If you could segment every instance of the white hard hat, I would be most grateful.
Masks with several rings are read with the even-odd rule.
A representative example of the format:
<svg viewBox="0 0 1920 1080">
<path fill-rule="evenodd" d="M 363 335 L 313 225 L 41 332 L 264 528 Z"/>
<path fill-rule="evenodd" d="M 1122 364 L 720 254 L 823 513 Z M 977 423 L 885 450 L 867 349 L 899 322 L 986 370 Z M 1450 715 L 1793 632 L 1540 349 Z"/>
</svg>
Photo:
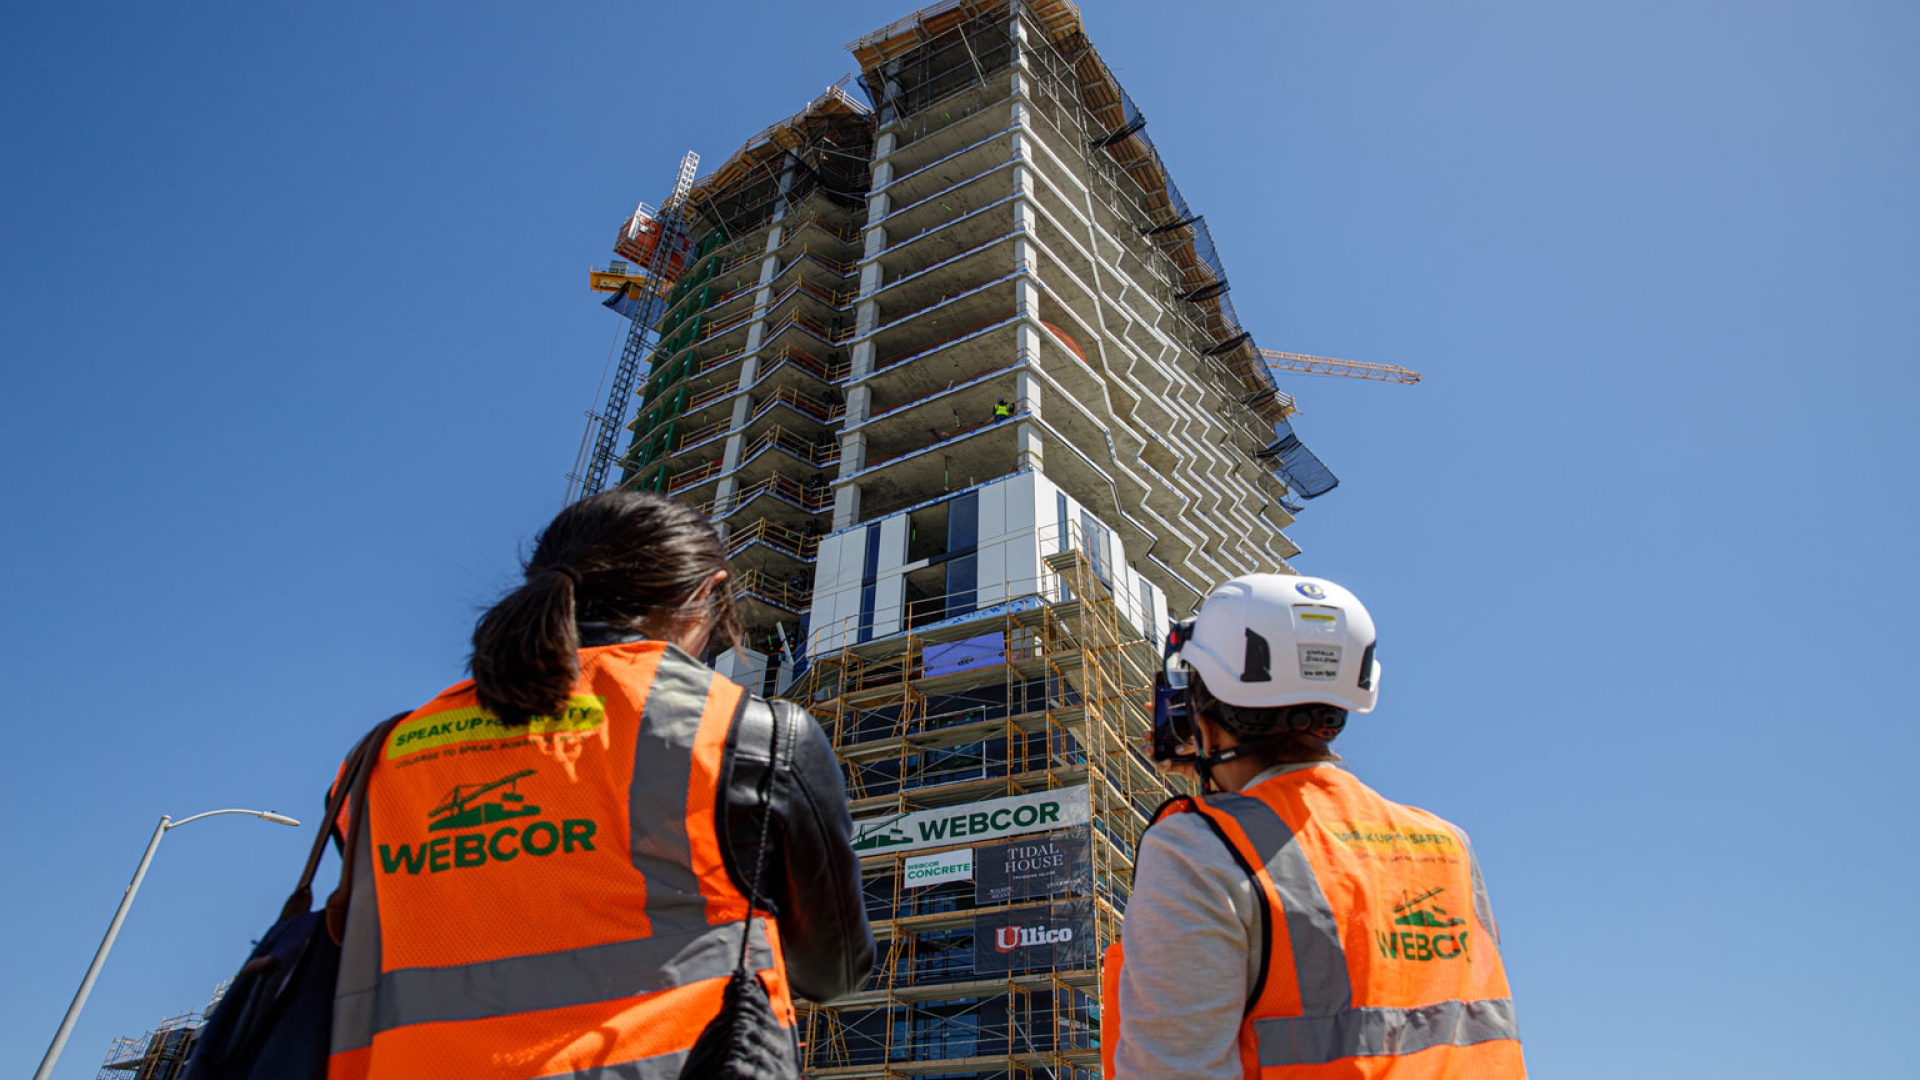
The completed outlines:
<svg viewBox="0 0 1920 1080">
<path fill-rule="evenodd" d="M 1376 705 L 1380 668 L 1375 655 L 1376 630 L 1367 609 L 1345 588 L 1321 578 L 1273 574 L 1252 574 L 1234 578 L 1214 590 L 1206 599 L 1176 657 L 1197 673 L 1212 696 L 1227 704 L 1247 708 L 1268 708 L 1307 704 L 1327 704 L 1365 715 Z"/>
</svg>

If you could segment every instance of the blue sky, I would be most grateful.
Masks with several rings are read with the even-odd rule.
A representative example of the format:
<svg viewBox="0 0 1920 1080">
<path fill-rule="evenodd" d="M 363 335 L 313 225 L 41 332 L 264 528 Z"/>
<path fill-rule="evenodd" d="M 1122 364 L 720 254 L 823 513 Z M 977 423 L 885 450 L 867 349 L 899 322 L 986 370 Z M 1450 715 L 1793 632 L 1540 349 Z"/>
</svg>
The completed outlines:
<svg viewBox="0 0 1920 1080">
<path fill-rule="evenodd" d="M 1426 373 L 1418 388 L 1301 377 L 1299 432 L 1345 481 L 1300 518 L 1298 568 L 1352 585 L 1382 626 L 1383 705 L 1342 740 L 1351 766 L 1388 795 L 1447 815 L 1471 831 L 1488 872 L 1534 1075 L 1562 1078 L 1861 1075 L 1905 1073 L 1914 939 L 1899 916 L 1920 888 L 1906 826 L 1917 743 L 1906 677 L 1916 645 L 1914 369 L 1920 298 L 1920 9 L 1896 3 L 1089 3 L 1085 20 L 1228 262 L 1238 311 L 1268 347 L 1401 363 Z M 853 67 L 843 44 L 908 9 L 865 0 L 828 5 L 39 5 L 14 11 L 0 45 L 0 495 L 0 671 L 15 703 L 14 748 L 1 791 L 0 1075 L 27 1075 L 39 1060 L 158 814 L 261 805 L 311 820 L 332 765 L 364 726 L 460 677 L 472 618 L 511 579 L 516 554 L 555 509 L 617 321 L 584 288 L 626 210 L 662 194 L 685 148 L 713 163 Z M 277 910 L 311 833 L 223 817 L 174 833 L 164 845 L 58 1075 L 91 1077 L 111 1039 L 203 1002 Z"/>
</svg>

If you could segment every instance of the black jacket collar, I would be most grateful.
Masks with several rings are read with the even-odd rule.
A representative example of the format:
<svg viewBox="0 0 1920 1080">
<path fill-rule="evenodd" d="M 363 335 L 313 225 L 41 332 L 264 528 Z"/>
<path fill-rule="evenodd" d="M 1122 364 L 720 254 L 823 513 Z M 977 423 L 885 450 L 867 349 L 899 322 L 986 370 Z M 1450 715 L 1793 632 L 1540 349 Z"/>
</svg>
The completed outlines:
<svg viewBox="0 0 1920 1080">
<path fill-rule="evenodd" d="M 578 626 L 579 643 L 581 648 L 588 648 L 630 643 L 647 640 L 647 636 L 643 633 L 628 627 L 598 622 L 580 622 Z"/>
</svg>

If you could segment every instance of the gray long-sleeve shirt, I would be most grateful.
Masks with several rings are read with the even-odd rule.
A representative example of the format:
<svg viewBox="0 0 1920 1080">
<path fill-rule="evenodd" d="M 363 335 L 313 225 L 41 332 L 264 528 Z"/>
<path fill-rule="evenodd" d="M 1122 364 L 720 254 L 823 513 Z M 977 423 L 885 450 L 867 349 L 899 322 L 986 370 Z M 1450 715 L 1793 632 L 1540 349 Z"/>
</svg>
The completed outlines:
<svg viewBox="0 0 1920 1080">
<path fill-rule="evenodd" d="M 1112 1080 L 1242 1080 L 1236 1040 L 1265 947 L 1254 884 L 1216 833 L 1200 815 L 1186 812 L 1161 820 L 1145 834 L 1136 857 L 1137 870 L 1121 933 L 1125 958 L 1119 985 L 1121 1024 Z M 1335 767 L 1327 762 L 1278 766 L 1261 772 L 1241 790 L 1298 768 Z"/>
</svg>

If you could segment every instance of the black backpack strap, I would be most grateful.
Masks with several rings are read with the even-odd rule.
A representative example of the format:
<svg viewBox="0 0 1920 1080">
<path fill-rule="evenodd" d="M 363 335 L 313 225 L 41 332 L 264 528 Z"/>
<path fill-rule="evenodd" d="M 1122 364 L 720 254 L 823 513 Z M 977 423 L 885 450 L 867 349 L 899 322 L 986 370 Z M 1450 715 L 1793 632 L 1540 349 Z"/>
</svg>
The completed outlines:
<svg viewBox="0 0 1920 1080">
<path fill-rule="evenodd" d="M 762 780 L 760 792 L 761 821 L 755 859 L 747 893 L 748 909 L 744 922 L 740 956 L 736 973 L 747 973 L 749 947 L 752 936 L 752 920 L 756 907 L 762 906 L 761 883 L 766 860 L 773 808 L 772 790 L 777 774 L 784 764 L 782 753 L 782 725 L 768 702 L 756 696 L 748 695 L 741 720 L 751 715 L 768 723 L 771 728 L 771 741 L 768 766 Z"/>
<path fill-rule="evenodd" d="M 348 903 L 351 893 L 356 861 L 356 836 L 369 827 L 366 821 L 368 792 L 371 773 L 394 728 L 410 714 L 412 710 L 393 715 L 373 729 L 363 741 L 361 754 L 355 771 L 349 780 L 348 825 L 342 840 L 343 848 L 341 872 L 335 889 L 329 896 L 325 906 L 328 932 L 336 944 L 343 942 Z"/>
<path fill-rule="evenodd" d="M 401 713 L 377 726 L 360 739 L 346 757 L 337 783 L 329 794 L 325 814 L 296 887 L 284 905 L 280 916 L 282 920 L 309 912 L 312 907 L 312 882 L 324 853 L 327 841 L 334 833 L 342 810 L 345 806 L 355 781 L 370 764 L 375 744 L 384 741 L 384 737 L 375 738 L 410 713 Z"/>
</svg>

